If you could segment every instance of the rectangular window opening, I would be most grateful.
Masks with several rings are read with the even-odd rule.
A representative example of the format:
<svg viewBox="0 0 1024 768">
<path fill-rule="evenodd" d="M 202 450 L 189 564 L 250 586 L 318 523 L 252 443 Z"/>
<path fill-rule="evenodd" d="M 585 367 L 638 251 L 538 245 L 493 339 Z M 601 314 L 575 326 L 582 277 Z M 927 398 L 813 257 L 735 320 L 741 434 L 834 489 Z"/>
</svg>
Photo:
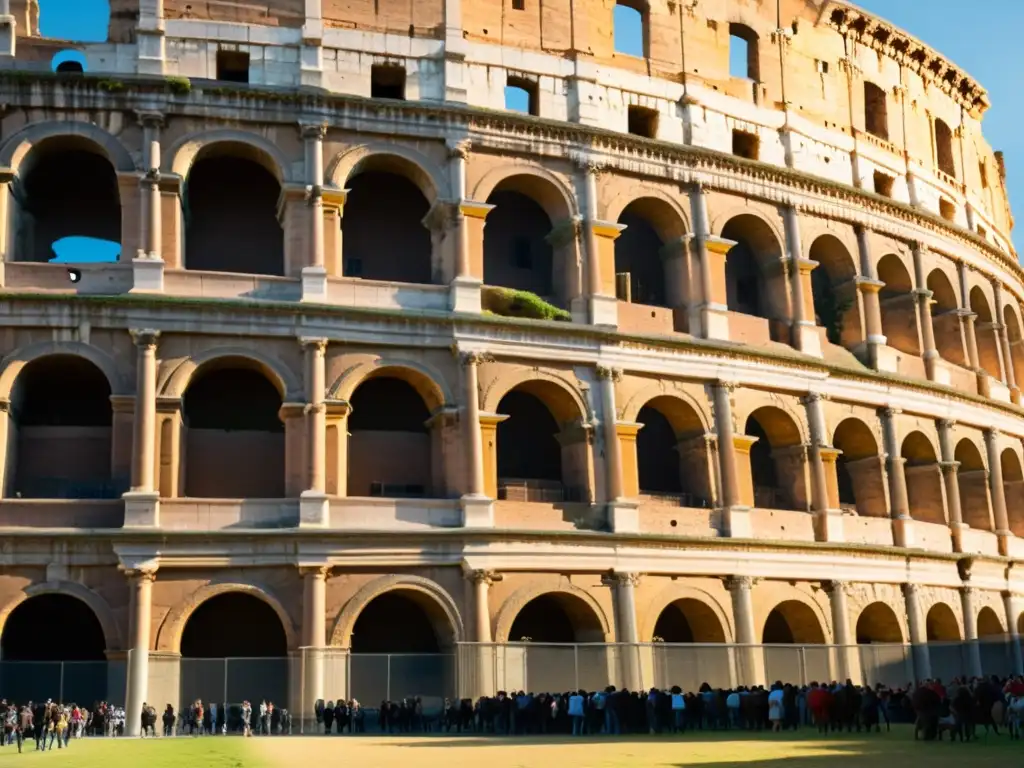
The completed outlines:
<svg viewBox="0 0 1024 768">
<path fill-rule="evenodd" d="M 613 13 L 613 44 L 615 52 L 640 58 L 648 57 L 648 15 L 645 3 L 641 0 L 619 0 L 615 5 Z"/>
<path fill-rule="evenodd" d="M 865 102 L 865 128 L 867 132 L 888 142 L 889 136 L 887 109 L 887 100 L 885 91 L 873 83 L 865 82 L 864 86 Z"/>
<path fill-rule="evenodd" d="M 525 10 L 525 0 L 512 0 L 512 6 L 513 10 L 521 11 Z"/>
<path fill-rule="evenodd" d="M 984 160 L 979 162 L 979 170 L 981 185 L 983 189 L 989 189 L 989 184 L 987 166 Z"/>
<path fill-rule="evenodd" d="M 877 170 L 874 173 L 874 192 L 885 197 L 891 198 L 893 194 L 893 190 L 895 179 L 894 177 Z"/>
<path fill-rule="evenodd" d="M 505 106 L 507 110 L 537 116 L 539 115 L 538 83 L 525 78 L 514 76 L 509 76 L 505 90 Z"/>
<path fill-rule="evenodd" d="M 217 73 L 215 78 L 219 81 L 243 83 L 249 83 L 249 54 L 241 51 L 218 50 L 216 58 Z"/>
<path fill-rule="evenodd" d="M 755 82 L 760 82 L 759 71 L 758 38 L 756 33 L 750 28 L 741 24 L 729 24 L 729 77 L 750 79 Z"/>
<path fill-rule="evenodd" d="M 381 64 L 371 66 L 371 97 L 398 100 L 405 100 L 406 71 L 403 67 L 392 64 Z"/>
<path fill-rule="evenodd" d="M 644 107 L 633 105 L 628 106 L 628 133 L 651 139 L 657 138 L 658 118 L 658 114 L 656 110 Z"/>
<path fill-rule="evenodd" d="M 952 222 L 956 220 L 956 206 L 950 201 L 942 197 L 939 202 L 940 214 L 943 219 Z"/>
<path fill-rule="evenodd" d="M 757 160 L 759 156 L 759 137 L 754 134 L 739 130 L 733 130 L 733 154 L 737 156 L 752 160 Z"/>
</svg>

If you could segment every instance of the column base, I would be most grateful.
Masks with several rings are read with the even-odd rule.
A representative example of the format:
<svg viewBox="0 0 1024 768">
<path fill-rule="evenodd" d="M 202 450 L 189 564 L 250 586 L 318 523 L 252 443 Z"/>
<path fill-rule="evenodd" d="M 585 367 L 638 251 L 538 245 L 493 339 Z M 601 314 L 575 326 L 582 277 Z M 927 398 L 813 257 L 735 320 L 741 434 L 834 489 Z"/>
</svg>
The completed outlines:
<svg viewBox="0 0 1024 768">
<path fill-rule="evenodd" d="M 823 353 L 821 339 L 821 335 L 817 327 L 811 324 L 798 324 L 793 327 L 793 332 L 794 342 L 797 349 L 804 354 L 819 358 L 823 358 Z"/>
<path fill-rule="evenodd" d="M 132 293 L 162 293 L 164 289 L 164 261 L 157 257 L 145 256 L 141 255 L 132 260 L 133 280 Z"/>
<path fill-rule="evenodd" d="M 328 525 L 330 517 L 329 499 L 326 494 L 318 491 L 307 490 L 301 493 L 299 501 L 299 528 L 322 528 Z"/>
<path fill-rule="evenodd" d="M 606 504 L 606 518 L 608 530 L 613 533 L 640 533 L 638 507 L 637 503 L 621 500 L 617 500 Z"/>
<path fill-rule="evenodd" d="M 727 341 L 730 337 L 728 310 L 716 305 L 706 305 L 700 308 L 700 334 L 702 338 Z"/>
<path fill-rule="evenodd" d="M 592 325 L 617 328 L 618 324 L 618 301 L 615 296 L 599 295 L 592 295 L 587 298 L 589 321 Z"/>
<path fill-rule="evenodd" d="M 473 529 L 494 528 L 494 516 L 493 499 L 483 495 L 468 494 L 461 497 L 460 502 L 462 514 L 462 527 Z"/>
<path fill-rule="evenodd" d="M 845 535 L 842 512 L 838 510 L 828 510 L 820 513 L 815 513 L 814 520 L 815 540 L 821 542 L 827 542 L 840 543 L 845 541 Z"/>
<path fill-rule="evenodd" d="M 892 519 L 893 542 L 896 547 L 911 548 L 915 545 L 914 528 L 914 521 L 909 517 L 902 517 Z"/>
<path fill-rule="evenodd" d="M 477 314 L 482 313 L 482 298 L 481 293 L 482 281 L 474 277 L 466 276 L 456 277 L 450 284 L 449 301 L 449 310 L 456 313 Z"/>
<path fill-rule="evenodd" d="M 737 505 L 732 507 L 722 508 L 722 527 L 724 535 L 731 538 L 737 538 L 748 539 L 753 537 L 751 507 Z"/>
<path fill-rule="evenodd" d="M 327 270 L 322 266 L 310 266 L 302 268 L 301 277 L 301 301 L 315 303 L 327 303 L 328 296 Z"/>
<path fill-rule="evenodd" d="M 159 510 L 159 494 L 151 491 L 128 491 L 122 495 L 125 507 L 124 528 L 156 528 L 160 527 Z"/>
<path fill-rule="evenodd" d="M 956 553 L 960 553 L 964 552 L 964 546 L 963 539 L 964 531 L 969 530 L 969 526 L 965 524 L 950 523 L 949 525 L 951 536 L 953 552 Z"/>
</svg>

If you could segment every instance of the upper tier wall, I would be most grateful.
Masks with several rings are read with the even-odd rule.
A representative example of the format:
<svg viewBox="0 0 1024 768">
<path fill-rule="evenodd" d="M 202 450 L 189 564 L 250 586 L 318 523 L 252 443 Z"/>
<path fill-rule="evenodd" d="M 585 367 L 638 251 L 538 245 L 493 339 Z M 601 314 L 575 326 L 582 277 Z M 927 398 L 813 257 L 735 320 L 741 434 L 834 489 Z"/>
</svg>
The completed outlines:
<svg viewBox="0 0 1024 768">
<path fill-rule="evenodd" d="M 734 131 L 757 136 L 757 159 L 864 188 L 945 216 L 1011 252 L 1012 218 L 1007 200 L 1002 160 L 982 138 L 981 119 L 988 102 L 983 88 L 935 51 L 886 22 L 836 0 L 782 0 L 780 8 L 754 0 L 705 0 L 697 4 L 668 2 L 632 3 L 644 15 L 645 59 L 615 52 L 614 0 L 463 0 L 459 20 L 441 0 L 388 0 L 349 2 L 338 0 L 195 0 L 112 0 L 110 43 L 84 46 L 90 70 L 217 78 L 217 51 L 228 49 L 248 54 L 250 84 L 318 87 L 341 93 L 371 96 L 371 65 L 385 62 L 405 66 L 407 99 L 455 101 L 486 108 L 505 109 L 505 88 L 512 76 L 533 86 L 537 116 L 628 131 L 631 107 L 651 109 L 654 117 L 653 138 L 732 152 Z M 38 34 L 38 9 L 33 0 L 10 0 L 19 33 Z M 731 77 L 729 51 L 738 33 L 751 43 L 748 77 Z M 23 40 L 16 51 L 16 66 L 41 66 L 52 47 Z"/>
</svg>

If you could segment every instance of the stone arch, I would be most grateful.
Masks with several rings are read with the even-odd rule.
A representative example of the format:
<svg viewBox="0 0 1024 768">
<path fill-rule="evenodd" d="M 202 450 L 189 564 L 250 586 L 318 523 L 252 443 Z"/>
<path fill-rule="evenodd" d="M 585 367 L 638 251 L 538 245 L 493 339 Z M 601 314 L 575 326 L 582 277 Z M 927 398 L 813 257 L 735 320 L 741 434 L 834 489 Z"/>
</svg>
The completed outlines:
<svg viewBox="0 0 1024 768">
<path fill-rule="evenodd" d="M 524 586 L 508 597 L 503 603 L 495 619 L 494 632 L 494 640 L 498 643 L 510 642 L 509 634 L 515 620 L 522 609 L 534 599 L 547 595 L 564 595 L 572 598 L 591 612 L 603 637 L 600 641 L 605 642 L 610 641 L 612 629 L 607 616 L 596 599 L 586 591 L 563 579 L 557 586 L 537 585 Z"/>
<path fill-rule="evenodd" d="M 453 402 L 452 395 L 443 376 L 439 372 L 428 366 L 413 360 L 381 357 L 374 360 L 360 362 L 343 371 L 329 388 L 327 398 L 348 401 L 359 386 L 370 379 L 383 376 L 397 378 L 407 382 L 416 390 L 432 413 Z"/>
<path fill-rule="evenodd" d="M 1001 368 L 1000 364 L 1001 354 L 996 336 L 993 330 L 993 322 L 997 319 L 993 313 L 988 296 L 981 286 L 974 286 L 969 293 L 969 309 L 976 314 L 975 326 L 979 365 L 990 376 L 995 379 L 1001 379 Z"/>
<path fill-rule="evenodd" d="M 706 433 L 712 431 L 712 418 L 707 400 L 696 397 L 682 387 L 673 382 L 658 380 L 650 382 L 634 393 L 620 409 L 618 416 L 620 421 L 635 422 L 640 410 L 652 400 L 662 397 L 674 400 L 680 401 L 680 405 L 688 406 L 696 416 L 699 421 L 701 430 Z"/>
<path fill-rule="evenodd" d="M 828 624 L 816 603 L 801 596 L 792 596 L 777 603 L 766 616 L 761 632 L 762 642 L 768 644 L 774 643 L 814 644 L 824 644 L 828 642 Z"/>
<path fill-rule="evenodd" d="M 963 640 L 960 624 L 955 613 L 949 605 L 944 602 L 936 602 L 927 612 L 926 619 L 927 642 L 957 642 Z"/>
<path fill-rule="evenodd" d="M 861 328 L 857 290 L 857 266 L 851 252 L 843 241 L 833 234 L 826 233 L 814 238 L 807 256 L 819 265 L 811 273 L 812 297 L 816 324 L 824 328 L 828 339 L 832 343 L 852 347 L 861 342 Z"/>
<path fill-rule="evenodd" d="M 499 404 L 506 394 L 515 389 L 521 389 L 535 395 L 547 405 L 561 425 L 578 419 L 586 422 L 590 422 L 590 408 L 584 395 L 566 376 L 527 368 L 518 368 L 495 377 L 483 390 L 480 407 L 483 412 L 496 412 Z"/>
<path fill-rule="evenodd" d="M 139 170 L 129 151 L 119 139 L 95 124 L 75 121 L 49 121 L 27 125 L 9 137 L 0 148 L 0 163 L 12 169 L 15 173 L 22 174 L 21 166 L 34 148 L 52 139 L 71 138 L 86 142 L 108 160 L 117 172 L 132 172 Z"/>
<path fill-rule="evenodd" d="M 995 610 L 989 606 L 984 606 L 979 611 L 977 617 L 977 630 L 979 639 L 1001 636 L 1007 633 L 1003 622 Z"/>
<path fill-rule="evenodd" d="M 244 347 L 224 346 L 205 350 L 191 357 L 181 360 L 167 370 L 162 371 L 158 379 L 157 391 L 163 396 L 174 397 L 182 397 L 199 368 L 216 361 L 235 360 L 259 370 L 276 387 L 284 402 L 304 400 L 302 382 L 284 362 L 260 351 Z"/>
<path fill-rule="evenodd" d="M 579 213 L 573 193 L 559 177 L 542 167 L 530 164 L 510 164 L 493 169 L 482 177 L 473 188 L 471 199 L 478 201 L 485 201 L 499 188 L 520 193 L 534 200 L 544 209 L 553 225 Z"/>
<path fill-rule="evenodd" d="M 788 290 L 780 262 L 783 256 L 785 240 L 775 224 L 755 210 L 744 208 L 742 212 L 727 220 L 721 228 L 721 237 L 736 243 L 726 256 L 726 290 L 728 308 L 733 311 L 770 320 L 786 320 L 789 314 L 788 303 Z"/>
<path fill-rule="evenodd" d="M 277 615 L 286 635 L 289 649 L 293 650 L 299 647 L 298 632 L 292 619 L 281 600 L 274 595 L 270 589 L 264 586 L 250 583 L 239 583 L 227 581 L 206 584 L 187 596 L 185 600 L 172 607 L 162 622 L 157 632 L 155 650 L 179 653 L 182 636 L 188 620 L 198 607 L 211 598 L 234 592 L 256 597 L 270 606 Z"/>
<path fill-rule="evenodd" d="M 116 395 L 132 393 L 132 375 L 120 369 L 115 359 L 97 347 L 77 341 L 47 341 L 26 346 L 9 353 L 0 362 L 0 400 L 11 397 L 18 375 L 29 363 L 44 357 L 59 355 L 71 355 L 83 358 L 97 367 L 106 377 L 112 394 Z"/>
<path fill-rule="evenodd" d="M 644 185 L 637 185 L 620 193 L 606 206 L 603 218 L 607 221 L 618 222 L 625 210 L 639 203 L 649 216 L 652 225 L 664 243 L 669 243 L 677 239 L 685 237 L 691 230 L 689 212 L 680 204 L 679 200 L 658 188 Z"/>
<path fill-rule="evenodd" d="M 966 365 L 967 361 L 960 327 L 961 321 L 959 315 L 959 299 L 951 281 L 942 269 L 936 268 L 929 273 L 926 279 L 926 287 L 932 294 L 932 321 L 937 350 L 941 358 L 957 365 Z"/>
<path fill-rule="evenodd" d="M 614 242 L 614 263 L 616 275 L 628 276 L 629 293 L 617 296 L 621 300 L 628 300 L 632 303 L 669 308 L 678 306 L 683 298 L 672 285 L 671 276 L 666 270 L 668 249 L 677 254 L 688 246 L 685 237 L 687 229 L 686 221 L 674 201 L 653 195 L 634 198 L 611 220 L 623 228 Z"/>
<path fill-rule="evenodd" d="M 755 507 L 801 511 L 808 509 L 808 497 L 805 479 L 806 456 L 804 446 L 806 442 L 800 421 L 785 409 L 774 404 L 758 407 L 746 417 L 744 430 L 748 437 L 757 439 L 749 448 L 749 457 Z"/>
<path fill-rule="evenodd" d="M 774 221 L 762 212 L 744 203 L 739 203 L 720 212 L 713 217 L 710 229 L 712 234 L 723 237 L 723 233 L 731 221 L 743 216 L 749 216 L 757 219 L 772 233 L 781 255 L 783 245 L 786 241 L 784 233 L 780 228 L 778 222 Z"/>
<path fill-rule="evenodd" d="M 1002 318 L 1006 328 L 1007 337 L 1010 343 L 1010 360 L 1006 365 L 1012 365 L 1014 380 L 1018 387 L 1024 386 L 1024 353 L 1021 349 L 1021 343 L 1024 339 L 1019 309 L 1015 303 L 1006 303 L 1003 309 Z"/>
<path fill-rule="evenodd" d="M 954 460 L 959 463 L 958 484 L 963 522 L 975 529 L 984 530 L 993 530 L 988 481 L 988 474 L 982 454 L 977 445 L 970 438 L 963 438 L 955 445 Z"/>
<path fill-rule="evenodd" d="M 176 174 L 183 179 L 187 178 L 192 167 L 201 154 L 205 154 L 219 145 L 246 159 L 254 161 L 270 172 L 281 185 L 292 180 L 291 163 L 275 144 L 259 134 L 232 129 L 215 129 L 185 136 L 173 144 L 166 153 L 163 165 L 163 171 Z"/>
<path fill-rule="evenodd" d="M 939 452 L 932 437 L 919 430 L 914 430 L 904 437 L 901 447 L 901 456 L 905 461 L 905 473 L 910 511 L 914 520 L 943 525 L 947 522 L 944 510 L 942 480 L 938 458 Z"/>
<path fill-rule="evenodd" d="M 0 609 L 0 637 L 2 637 L 5 626 L 13 611 L 24 602 L 33 597 L 50 594 L 65 595 L 76 598 L 86 604 L 96 617 L 103 631 L 107 651 L 120 650 L 124 648 L 121 632 L 113 611 L 104 598 L 88 587 L 77 582 L 54 580 L 27 586 Z"/>
<path fill-rule="evenodd" d="M 360 173 L 370 171 L 382 171 L 405 177 L 418 187 L 431 206 L 439 199 L 447 196 L 442 192 L 447 186 L 444 173 L 429 157 L 415 150 L 398 144 L 384 143 L 371 143 L 354 147 L 334 157 L 327 166 L 324 181 L 340 189 L 345 189 L 348 181 Z"/>
<path fill-rule="evenodd" d="M 635 421 L 643 425 L 636 437 L 636 464 L 637 488 L 641 494 L 663 495 L 678 499 L 679 503 L 688 507 L 713 507 L 715 494 L 713 460 L 706 439 L 708 430 L 701 414 L 688 399 L 669 394 L 657 394 L 645 402 L 636 415 Z"/>
<path fill-rule="evenodd" d="M 904 261 L 904 257 L 895 253 L 886 253 L 877 263 L 877 277 L 884 285 L 879 292 L 882 326 L 882 332 L 886 337 L 888 345 L 908 355 L 917 356 L 921 355 L 921 344 L 916 299 L 912 274 Z"/>
<path fill-rule="evenodd" d="M 1011 448 L 1005 448 L 1000 455 L 1000 463 L 1002 472 L 1008 519 L 1010 530 L 1018 537 L 1024 536 L 1024 472 L 1018 452 Z"/>
<path fill-rule="evenodd" d="M 893 608 L 887 603 L 880 601 L 876 601 L 867 605 L 861 610 L 856 623 L 856 638 L 858 644 L 883 643 L 902 643 L 906 641 L 902 624 Z"/>
<path fill-rule="evenodd" d="M 841 452 L 835 461 L 840 504 L 845 508 L 852 503 L 858 515 L 866 517 L 888 517 L 886 498 L 884 492 L 883 467 L 877 436 L 865 422 L 856 417 L 848 417 L 839 423 L 833 434 L 832 445 Z"/>
<path fill-rule="evenodd" d="M 658 621 L 664 611 L 671 606 L 681 601 L 687 601 L 700 604 L 716 619 L 723 633 L 723 639 L 719 642 L 733 642 L 735 635 L 731 620 L 731 611 L 726 610 L 712 594 L 702 589 L 673 583 L 661 591 L 649 604 L 640 635 L 640 642 L 652 642 Z"/>
<path fill-rule="evenodd" d="M 360 613 L 376 598 L 386 593 L 396 591 L 407 593 L 424 606 L 435 627 L 435 632 L 440 628 L 446 631 L 451 646 L 463 640 L 465 631 L 462 617 L 454 600 L 442 586 L 427 578 L 406 574 L 396 574 L 378 577 L 366 584 L 349 599 L 337 617 L 331 630 L 330 643 L 332 647 L 349 648 L 351 641 L 352 632 Z M 438 632 L 439 638 L 446 636 Z"/>
</svg>

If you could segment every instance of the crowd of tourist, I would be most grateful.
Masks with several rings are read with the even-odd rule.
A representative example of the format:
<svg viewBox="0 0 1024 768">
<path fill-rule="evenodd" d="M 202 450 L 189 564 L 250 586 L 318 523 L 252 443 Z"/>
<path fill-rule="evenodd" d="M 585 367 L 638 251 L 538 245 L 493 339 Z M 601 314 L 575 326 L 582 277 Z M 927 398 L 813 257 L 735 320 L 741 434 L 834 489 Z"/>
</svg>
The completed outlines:
<svg viewBox="0 0 1024 768">
<path fill-rule="evenodd" d="M 877 732 L 895 722 L 914 723 L 914 739 L 976 739 L 980 728 L 998 734 L 1003 727 L 1017 740 L 1024 734 L 1024 677 L 992 678 L 935 680 L 894 688 L 833 682 L 801 686 L 778 682 L 769 687 L 713 688 L 705 683 L 695 693 L 676 688 L 636 692 L 609 687 L 604 690 L 555 693 L 498 692 L 496 696 L 458 700 L 444 699 L 440 707 L 427 705 L 421 697 L 382 701 L 378 710 L 367 712 L 357 700 L 316 701 L 313 708 L 317 733 L 366 733 L 367 717 L 374 718 L 381 733 L 462 732 L 505 736 L 559 734 L 565 735 L 676 734 L 702 730 L 783 731 L 814 726 L 822 736 L 837 732 Z M 72 740 L 86 736 L 123 736 L 127 717 L 124 709 L 101 702 L 90 708 L 56 702 L 16 704 L 0 698 L 3 733 L 0 746 L 18 746 L 34 741 L 37 750 L 68 748 Z M 164 736 L 224 734 L 267 735 L 292 733 L 290 712 L 265 700 L 255 709 L 247 700 L 236 706 L 196 701 L 177 714 L 169 703 L 160 717 L 155 708 L 145 703 L 139 715 L 143 736 L 156 736 L 159 721 Z"/>
</svg>

